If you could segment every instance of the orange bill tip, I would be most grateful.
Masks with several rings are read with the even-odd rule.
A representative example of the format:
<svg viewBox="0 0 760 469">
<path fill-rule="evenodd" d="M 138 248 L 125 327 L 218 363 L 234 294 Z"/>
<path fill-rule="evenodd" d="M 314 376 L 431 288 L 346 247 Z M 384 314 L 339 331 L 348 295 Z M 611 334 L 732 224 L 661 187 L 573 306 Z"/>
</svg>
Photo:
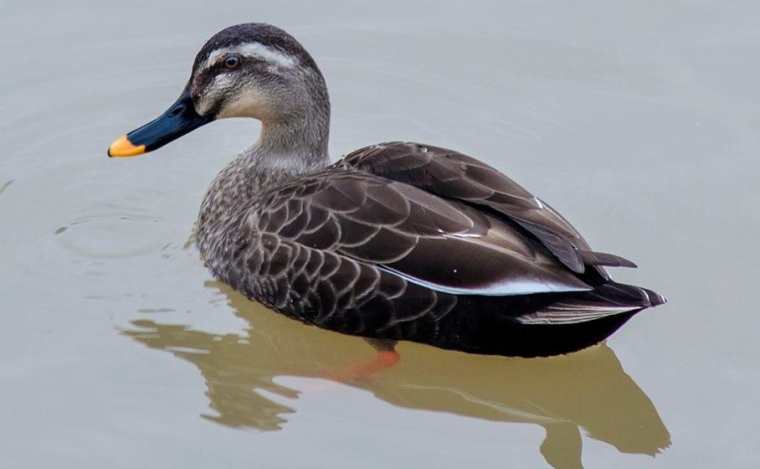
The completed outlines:
<svg viewBox="0 0 760 469">
<path fill-rule="evenodd" d="M 139 155 L 145 153 L 145 145 L 141 145 L 137 146 L 130 142 L 126 135 L 122 135 L 111 144 L 107 152 L 109 157 L 130 157 Z"/>
</svg>

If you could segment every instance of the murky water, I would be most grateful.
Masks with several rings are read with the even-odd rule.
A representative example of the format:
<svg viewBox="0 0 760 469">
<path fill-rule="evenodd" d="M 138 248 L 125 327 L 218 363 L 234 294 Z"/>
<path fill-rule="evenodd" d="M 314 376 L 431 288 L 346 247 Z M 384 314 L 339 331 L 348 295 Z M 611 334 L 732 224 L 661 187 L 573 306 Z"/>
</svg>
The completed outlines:
<svg viewBox="0 0 760 469">
<path fill-rule="evenodd" d="M 758 2 L 522 1 L 494 2 L 258 2 L 134 1 L 117 3 L 75 1 L 37 6 L 17 1 L 0 2 L 0 42 L 4 65 L 0 80 L 0 294 L 4 323 L 0 337 L 0 449 L 3 467 L 284 467 L 657 467 L 760 467 L 758 339 L 759 314 L 753 300 L 760 268 L 755 247 L 760 230 L 758 177 L 760 146 L 760 39 Z M 605 345 L 561 358 L 528 360 L 467 355 L 404 343 L 398 367 L 351 386 L 324 379 L 327 373 L 373 354 L 362 340 L 303 326 L 249 302 L 211 278 L 188 242 L 200 200 L 213 174 L 258 135 L 255 122 L 235 121 L 209 125 L 150 156 L 127 161 L 108 161 L 104 150 L 113 138 L 161 112 L 180 93 L 195 52 L 210 35 L 226 25 L 253 20 L 272 22 L 294 33 L 314 55 L 327 77 L 334 105 L 331 149 L 336 156 L 363 145 L 391 139 L 409 139 L 463 150 L 503 169 L 565 213 L 597 248 L 637 260 L 640 270 L 617 272 L 617 279 L 661 290 L 672 302 L 635 318 Z"/>
</svg>

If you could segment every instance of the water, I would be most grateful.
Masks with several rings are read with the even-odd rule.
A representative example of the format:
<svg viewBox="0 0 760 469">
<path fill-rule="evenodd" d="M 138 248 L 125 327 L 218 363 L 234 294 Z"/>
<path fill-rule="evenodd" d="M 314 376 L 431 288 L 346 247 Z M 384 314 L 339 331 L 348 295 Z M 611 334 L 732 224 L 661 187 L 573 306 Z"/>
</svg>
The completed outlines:
<svg viewBox="0 0 760 469">
<path fill-rule="evenodd" d="M 0 80 L 0 289 L 5 322 L 0 337 L 0 448 L 3 467 L 304 467 L 579 467 L 758 467 L 758 313 L 752 300 L 760 267 L 754 247 L 760 231 L 758 179 L 760 49 L 757 2 L 526 2 L 291 2 L 287 4 L 238 1 L 215 5 L 185 1 L 112 3 L 79 1 L 37 6 L 15 1 L 0 2 L 0 39 L 4 65 Z M 187 243 L 202 195 L 215 172 L 258 135 L 257 123 L 235 120 L 207 126 L 145 158 L 110 162 L 104 151 L 113 138 L 159 114 L 180 93 L 196 51 L 211 34 L 225 26 L 251 20 L 272 22 L 294 33 L 316 57 L 328 80 L 334 106 L 331 149 L 336 156 L 368 143 L 405 138 L 455 148 L 477 156 L 507 172 L 565 213 L 597 248 L 637 260 L 640 270 L 616 272 L 618 280 L 649 286 L 669 296 L 670 304 L 639 315 L 603 346 L 558 359 L 529 360 L 474 356 L 403 343 L 398 367 L 352 387 L 325 379 L 327 372 L 372 355 L 362 340 L 306 327 L 250 303 L 211 278 Z"/>
</svg>

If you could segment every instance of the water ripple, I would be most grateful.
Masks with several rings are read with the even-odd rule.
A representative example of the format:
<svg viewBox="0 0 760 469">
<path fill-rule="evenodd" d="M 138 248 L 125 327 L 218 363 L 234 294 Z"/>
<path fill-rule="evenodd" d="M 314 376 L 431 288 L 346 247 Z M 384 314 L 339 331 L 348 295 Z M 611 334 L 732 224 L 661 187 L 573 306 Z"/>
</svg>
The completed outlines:
<svg viewBox="0 0 760 469">
<path fill-rule="evenodd" d="M 162 239 L 161 230 L 156 230 L 156 225 L 161 223 L 162 219 L 158 217 L 125 211 L 85 215 L 77 218 L 65 225 L 58 227 L 54 233 L 61 245 L 67 250 L 79 256 L 90 258 L 120 258 L 137 256 L 160 250 L 165 243 Z"/>
</svg>

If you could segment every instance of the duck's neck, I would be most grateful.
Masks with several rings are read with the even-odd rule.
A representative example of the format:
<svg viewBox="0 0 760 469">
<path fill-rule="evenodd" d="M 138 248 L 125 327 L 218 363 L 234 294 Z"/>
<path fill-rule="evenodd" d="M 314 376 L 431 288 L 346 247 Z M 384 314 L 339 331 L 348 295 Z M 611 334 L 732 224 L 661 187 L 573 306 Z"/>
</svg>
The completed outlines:
<svg viewBox="0 0 760 469">
<path fill-rule="evenodd" d="M 316 170 L 326 166 L 329 161 L 328 150 L 330 115 L 330 105 L 326 85 L 320 73 L 306 75 L 308 79 L 300 86 L 292 90 L 291 97 L 298 104 L 285 107 L 289 110 L 284 114 L 262 119 L 261 133 L 258 141 L 242 155 L 242 164 L 251 170 L 258 178 L 265 179 L 269 176 L 278 178 L 284 173 L 294 176 Z"/>
<path fill-rule="evenodd" d="M 257 156 L 267 158 L 269 155 L 283 157 L 290 163 L 299 164 L 317 164 L 328 160 L 329 120 L 329 110 L 321 110 L 313 109 L 301 116 L 296 116 L 284 121 L 263 121 L 259 140 L 254 146 Z"/>
<path fill-rule="evenodd" d="M 319 116 L 314 116 L 307 119 L 301 119 L 284 123 L 263 122 L 260 138 L 255 144 L 243 153 L 233 165 L 238 165 L 246 170 L 248 177 L 255 180 L 251 182 L 265 182 L 271 180 L 272 184 L 280 181 L 285 176 L 296 176 L 320 169 L 327 165 L 329 161 L 328 151 L 329 121 Z"/>
<path fill-rule="evenodd" d="M 220 172 L 212 183 L 203 201 L 198 222 L 198 240 L 202 253 L 209 248 L 213 240 L 223 238 L 221 232 L 231 228 L 227 226 L 238 215 L 258 199 L 261 192 L 280 185 L 299 176 L 317 171 L 325 167 L 329 162 L 328 150 L 330 106 L 323 84 L 311 98 L 303 112 L 290 116 L 286 119 L 268 120 L 262 122 L 262 129 L 259 140 Z"/>
</svg>

